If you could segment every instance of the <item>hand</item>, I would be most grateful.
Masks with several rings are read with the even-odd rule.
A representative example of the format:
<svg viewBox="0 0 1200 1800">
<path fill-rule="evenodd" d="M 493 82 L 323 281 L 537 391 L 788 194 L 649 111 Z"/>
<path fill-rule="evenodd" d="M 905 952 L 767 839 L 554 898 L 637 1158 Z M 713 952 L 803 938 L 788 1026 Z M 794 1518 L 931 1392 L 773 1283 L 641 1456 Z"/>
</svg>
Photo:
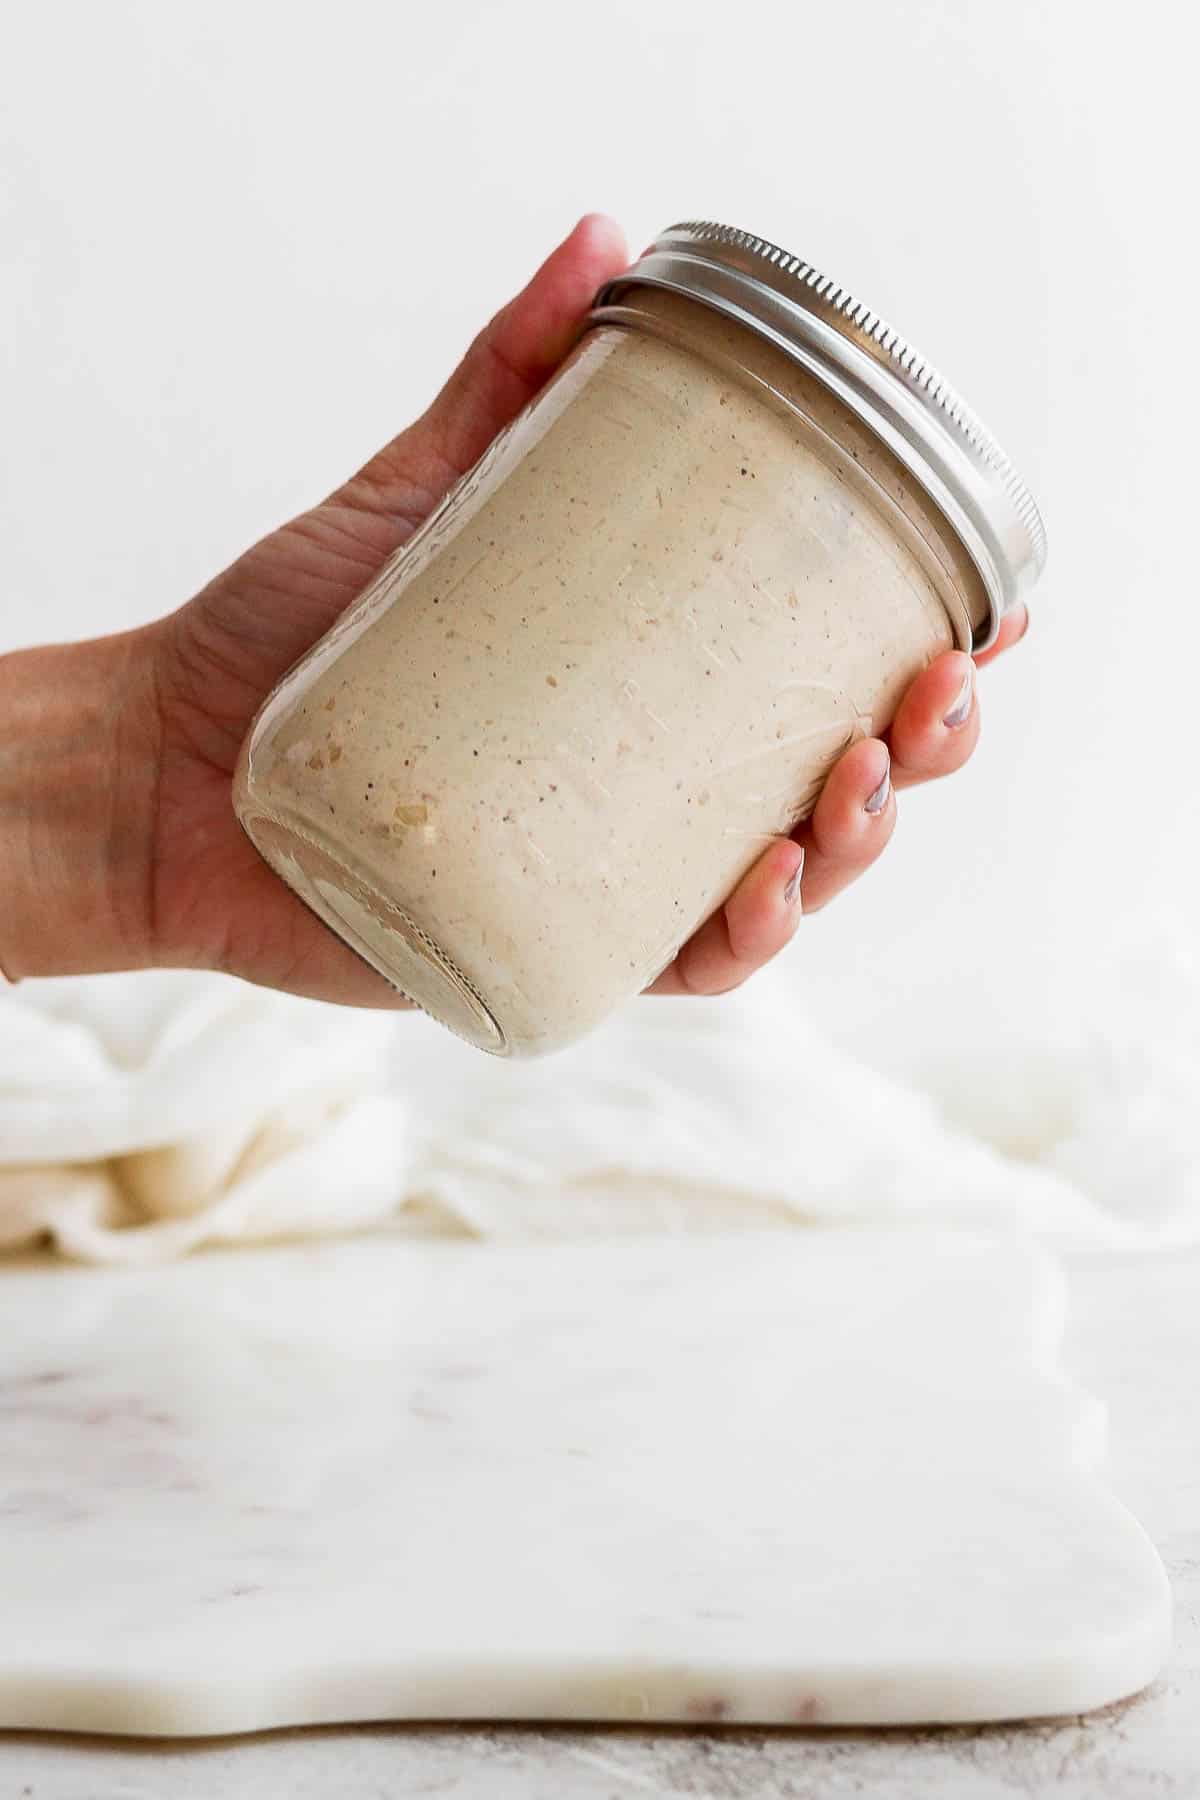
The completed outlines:
<svg viewBox="0 0 1200 1800">
<path fill-rule="evenodd" d="M 265 985 L 364 1006 L 402 1005 L 392 990 L 319 922 L 262 862 L 233 817 L 229 788 L 240 744 L 263 697 L 292 663 L 333 623 L 385 559 L 412 534 L 444 494 L 558 366 L 598 285 L 625 266 L 624 244 L 610 220 L 585 218 L 513 301 L 486 328 L 428 411 L 323 503 L 261 541 L 180 610 L 142 632 L 0 659 L 0 851 L 0 866 L 16 883 L 14 902 L 0 919 L 0 960 L 12 975 L 154 965 L 216 967 Z M 788 942 L 802 911 L 796 879 L 803 863 L 803 911 L 822 906 L 877 858 L 895 826 L 894 789 L 947 773 L 966 762 L 979 733 L 970 657 L 949 652 L 909 688 L 887 742 L 860 742 L 839 761 L 810 820 L 794 840 L 775 844 L 654 985 L 654 992 L 717 993 L 736 986 Z M 1025 622 L 1009 619 L 999 647 L 1016 640 Z M 969 675 L 966 711 L 956 704 Z"/>
</svg>

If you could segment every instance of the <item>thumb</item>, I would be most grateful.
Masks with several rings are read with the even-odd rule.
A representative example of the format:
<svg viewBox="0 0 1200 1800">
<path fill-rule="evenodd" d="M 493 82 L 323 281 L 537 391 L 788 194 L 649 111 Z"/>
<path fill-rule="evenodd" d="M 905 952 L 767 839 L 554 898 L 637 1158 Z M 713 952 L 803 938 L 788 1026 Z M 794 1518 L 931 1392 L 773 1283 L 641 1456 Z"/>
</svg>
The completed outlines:
<svg viewBox="0 0 1200 1800">
<path fill-rule="evenodd" d="M 454 482 L 478 459 L 497 432 L 529 401 L 562 361 L 599 286 L 626 266 L 626 249 L 620 228 L 604 214 L 586 214 L 537 271 L 525 288 L 488 323 L 426 413 L 382 450 L 331 499 L 395 520 L 404 538 Z"/>
<path fill-rule="evenodd" d="M 430 408 L 323 503 L 261 540 L 165 622 L 167 685 L 203 721 L 204 753 L 213 761 L 231 766 L 242 734 L 259 702 L 284 672 L 332 625 L 352 600 L 553 372 L 569 347 L 598 286 L 626 265 L 620 228 L 603 215 L 586 215 L 521 290 L 484 329 Z"/>
</svg>

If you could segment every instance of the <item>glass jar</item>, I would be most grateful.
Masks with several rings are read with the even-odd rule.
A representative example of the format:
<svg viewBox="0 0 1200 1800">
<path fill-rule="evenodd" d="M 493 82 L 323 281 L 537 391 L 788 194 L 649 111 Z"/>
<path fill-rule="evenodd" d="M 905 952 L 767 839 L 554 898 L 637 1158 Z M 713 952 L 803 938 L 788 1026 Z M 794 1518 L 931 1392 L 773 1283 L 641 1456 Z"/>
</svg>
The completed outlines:
<svg viewBox="0 0 1200 1800">
<path fill-rule="evenodd" d="M 885 730 L 910 679 L 946 648 L 983 648 L 1043 564 L 1044 536 L 1034 503 L 997 447 L 942 381 L 872 313 L 777 247 L 723 226 L 675 226 L 600 296 L 577 346 L 551 381 L 264 704 L 246 741 L 234 788 L 238 816 L 257 849 L 309 906 L 395 987 L 475 1046 L 505 1055 L 545 1052 L 578 1037 L 655 977 L 770 843 L 806 818 L 833 763 L 855 738 Z"/>
</svg>

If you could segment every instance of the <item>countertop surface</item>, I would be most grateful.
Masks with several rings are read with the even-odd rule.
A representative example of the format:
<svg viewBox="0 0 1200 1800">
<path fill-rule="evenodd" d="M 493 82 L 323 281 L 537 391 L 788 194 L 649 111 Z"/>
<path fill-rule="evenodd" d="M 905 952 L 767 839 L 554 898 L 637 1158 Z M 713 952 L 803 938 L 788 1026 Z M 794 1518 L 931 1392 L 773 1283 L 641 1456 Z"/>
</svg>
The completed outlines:
<svg viewBox="0 0 1200 1800">
<path fill-rule="evenodd" d="M 456 1800 L 630 1800 L 652 1793 L 666 1800 L 801 1800 L 867 1793 L 976 1800 L 1017 1794 L 1188 1797 L 1200 1790 L 1200 1479 L 1194 1391 L 1200 1361 L 1199 1252 L 1172 1258 L 1077 1259 L 1070 1266 L 1072 1313 L 1066 1345 L 1066 1366 L 1110 1407 L 1113 1483 L 1159 1545 L 1172 1580 L 1177 1644 L 1166 1674 L 1146 1695 L 1097 1715 L 1032 1726 L 918 1731 L 802 1731 L 379 1727 L 290 1732 L 250 1739 L 168 1745 L 17 1734 L 0 1736 L 0 1800 L 240 1800 L 266 1800 L 434 1795 Z"/>
</svg>

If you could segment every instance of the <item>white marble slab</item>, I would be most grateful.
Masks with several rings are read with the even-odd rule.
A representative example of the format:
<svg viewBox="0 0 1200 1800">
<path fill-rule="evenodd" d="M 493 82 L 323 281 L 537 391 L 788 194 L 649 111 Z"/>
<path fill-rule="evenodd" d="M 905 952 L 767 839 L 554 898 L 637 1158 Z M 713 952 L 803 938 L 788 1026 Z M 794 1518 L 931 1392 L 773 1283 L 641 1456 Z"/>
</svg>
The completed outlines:
<svg viewBox="0 0 1200 1800">
<path fill-rule="evenodd" d="M 149 1273 L 30 1267 L 0 1271 L 0 1724 L 164 1735 L 244 1731 L 288 1723 L 381 1718 L 485 1717 L 837 1723 L 970 1720 L 1083 1711 L 1141 1688 L 1164 1661 L 1170 1617 L 1165 1579 L 1153 1548 L 1095 1473 L 1104 1434 L 1099 1409 L 1055 1373 L 1063 1294 L 1053 1269 L 1020 1249 L 964 1238 L 844 1230 L 635 1245 L 512 1249 L 419 1245 L 388 1239 L 210 1256 Z"/>
</svg>

